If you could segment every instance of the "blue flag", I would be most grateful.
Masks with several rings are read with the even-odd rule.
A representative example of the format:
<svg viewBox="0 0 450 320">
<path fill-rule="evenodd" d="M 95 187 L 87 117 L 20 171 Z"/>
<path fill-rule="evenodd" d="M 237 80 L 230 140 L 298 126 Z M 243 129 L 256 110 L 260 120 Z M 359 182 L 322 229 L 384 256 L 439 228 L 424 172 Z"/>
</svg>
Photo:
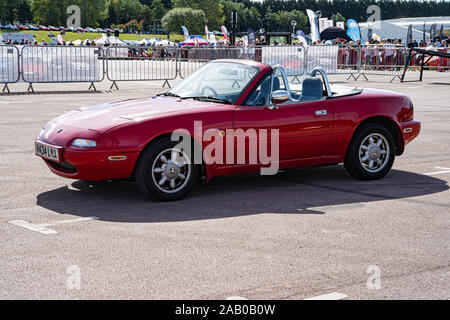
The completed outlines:
<svg viewBox="0 0 450 320">
<path fill-rule="evenodd" d="M 296 36 L 299 41 L 305 46 L 309 45 L 308 44 L 307 39 L 305 34 L 302 30 L 298 29 L 296 32 Z"/>
<path fill-rule="evenodd" d="M 185 40 L 189 39 L 189 34 L 188 29 L 184 26 L 182 26 L 182 29 L 184 34 L 184 38 Z"/>
<path fill-rule="evenodd" d="M 362 41 L 361 40 L 361 38 L 360 31 L 358 23 L 354 20 L 353 19 L 349 19 L 348 21 L 347 19 L 347 27 L 348 25 L 347 35 L 355 42 L 358 40 Z"/>
</svg>

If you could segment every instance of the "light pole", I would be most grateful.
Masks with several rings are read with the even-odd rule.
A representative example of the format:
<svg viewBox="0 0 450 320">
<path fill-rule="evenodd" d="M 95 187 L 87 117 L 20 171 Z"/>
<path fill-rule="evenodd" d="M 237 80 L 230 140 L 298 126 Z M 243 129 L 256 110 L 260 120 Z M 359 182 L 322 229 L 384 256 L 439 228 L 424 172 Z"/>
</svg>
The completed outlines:
<svg viewBox="0 0 450 320">
<path fill-rule="evenodd" d="M 293 20 L 291 21 L 292 29 L 291 45 L 293 42 L 294 37 L 295 39 L 295 28 L 297 24 L 297 21 Z"/>
<path fill-rule="evenodd" d="M 292 32 L 292 36 L 295 37 L 295 28 L 297 24 L 297 21 L 293 20 L 292 19 L 291 24 L 293 29 Z"/>
</svg>

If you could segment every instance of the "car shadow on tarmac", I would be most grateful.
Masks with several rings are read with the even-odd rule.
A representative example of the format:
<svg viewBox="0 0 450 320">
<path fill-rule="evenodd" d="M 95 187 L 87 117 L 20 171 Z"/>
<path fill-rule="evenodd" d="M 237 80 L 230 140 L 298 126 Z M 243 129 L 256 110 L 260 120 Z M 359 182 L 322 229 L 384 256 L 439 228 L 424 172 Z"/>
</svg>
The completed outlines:
<svg viewBox="0 0 450 320">
<path fill-rule="evenodd" d="M 68 214 L 83 217 L 96 216 L 101 220 L 117 222 L 173 222 L 223 218 L 266 213 L 301 214 L 323 214 L 334 206 L 349 208 L 364 206 L 363 202 L 372 202 L 382 200 L 412 198 L 442 192 L 449 189 L 446 181 L 420 174 L 396 170 L 392 170 L 385 178 L 375 181 L 359 181 L 350 177 L 342 166 L 329 166 L 325 167 L 286 170 L 274 176 L 262 176 L 255 174 L 243 174 L 216 178 L 204 185 L 200 185 L 184 199 L 176 202 L 157 202 L 143 196 L 134 182 L 128 181 L 96 182 L 75 181 L 71 185 L 42 193 L 37 196 L 37 205 L 61 214 Z"/>
</svg>

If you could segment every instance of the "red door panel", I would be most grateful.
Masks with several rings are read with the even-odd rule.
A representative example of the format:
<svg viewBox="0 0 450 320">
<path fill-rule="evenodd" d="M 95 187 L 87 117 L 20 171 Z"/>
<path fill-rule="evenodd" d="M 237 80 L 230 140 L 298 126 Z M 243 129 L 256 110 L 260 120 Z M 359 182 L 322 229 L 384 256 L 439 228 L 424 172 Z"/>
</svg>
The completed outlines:
<svg viewBox="0 0 450 320">
<path fill-rule="evenodd" d="M 329 102 L 325 99 L 308 102 L 289 102 L 278 106 L 278 110 L 273 113 L 279 122 L 280 130 L 280 160 L 287 160 L 316 157 L 328 155 L 328 149 L 333 132 L 333 111 Z"/>
</svg>

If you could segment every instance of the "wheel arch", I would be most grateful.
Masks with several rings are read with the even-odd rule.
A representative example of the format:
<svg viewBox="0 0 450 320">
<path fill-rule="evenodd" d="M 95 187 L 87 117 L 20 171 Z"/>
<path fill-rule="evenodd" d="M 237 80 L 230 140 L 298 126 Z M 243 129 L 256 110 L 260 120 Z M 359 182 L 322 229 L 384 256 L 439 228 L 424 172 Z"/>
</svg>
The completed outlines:
<svg viewBox="0 0 450 320">
<path fill-rule="evenodd" d="M 137 165 L 139 161 L 147 149 L 148 149 L 154 144 L 159 141 L 163 139 L 171 139 L 173 132 L 169 132 L 167 133 L 163 133 L 154 137 L 149 141 L 147 143 L 142 149 L 139 154 L 139 156 L 135 163 L 133 170 L 133 174 L 132 177 L 134 178 L 135 176 Z M 201 179 L 205 181 L 207 181 L 208 176 L 207 167 L 203 158 L 203 149 L 202 151 L 202 162 L 199 179 Z M 191 134 L 189 137 L 198 147 L 198 143 L 196 139 Z M 180 135 L 187 137 L 187 135 L 183 134 Z"/>
<path fill-rule="evenodd" d="M 404 151 L 404 141 L 403 137 L 402 132 L 399 125 L 395 121 L 390 118 L 386 116 L 374 116 L 365 119 L 361 122 L 359 124 L 352 134 L 352 138 L 349 145 L 353 142 L 357 132 L 362 128 L 368 125 L 373 124 L 381 125 L 387 129 L 392 135 L 395 141 L 396 145 L 396 150 L 395 155 L 400 156 Z M 348 147 L 347 150 L 348 153 Z"/>
</svg>

